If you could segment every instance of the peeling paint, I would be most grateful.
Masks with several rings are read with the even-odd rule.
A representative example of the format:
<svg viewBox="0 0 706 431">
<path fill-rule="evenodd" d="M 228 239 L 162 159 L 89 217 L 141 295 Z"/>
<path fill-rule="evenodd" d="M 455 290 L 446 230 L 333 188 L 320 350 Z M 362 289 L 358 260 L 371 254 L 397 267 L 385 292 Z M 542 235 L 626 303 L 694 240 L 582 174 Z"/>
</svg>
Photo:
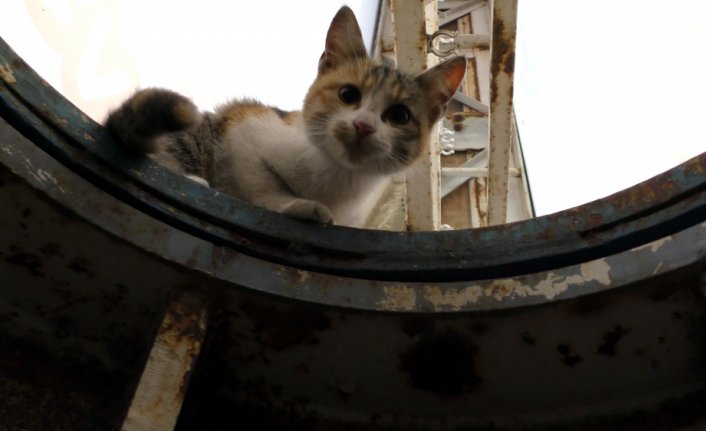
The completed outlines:
<svg viewBox="0 0 706 431">
<path fill-rule="evenodd" d="M 609 275 L 610 267 L 605 260 L 601 259 L 585 263 L 580 266 L 580 274 L 569 276 L 565 276 L 549 271 L 544 279 L 535 284 L 526 284 L 514 278 L 496 279 L 486 286 L 478 285 L 471 285 L 466 287 L 448 289 L 441 286 L 425 286 L 423 290 L 423 296 L 425 300 L 431 303 L 435 311 L 459 311 L 470 305 L 478 303 L 482 297 L 491 298 L 497 301 L 518 297 L 530 297 L 541 296 L 550 300 L 565 292 L 570 287 L 583 285 L 590 282 L 596 282 L 606 286 L 610 286 L 611 280 Z"/>
<path fill-rule="evenodd" d="M 416 289 L 403 285 L 388 285 L 390 286 L 383 286 L 384 298 L 377 303 L 381 308 L 386 310 L 407 311 L 413 311 L 416 307 Z"/>
<path fill-rule="evenodd" d="M 430 302 L 433 306 L 434 310 L 454 311 L 458 311 L 470 304 L 475 304 L 483 295 L 483 291 L 481 287 L 477 285 L 467 286 L 459 289 L 445 289 L 440 286 L 426 286 L 424 289 L 424 299 Z"/>
<path fill-rule="evenodd" d="M 610 285 L 611 281 L 609 274 L 610 270 L 610 266 L 605 259 L 599 259 L 582 264 L 580 268 L 582 278 L 583 276 L 586 282 L 591 281 L 595 281 L 607 286 Z"/>
<path fill-rule="evenodd" d="M 546 278 L 533 285 L 524 284 L 517 279 L 511 278 L 493 280 L 486 288 L 480 285 L 473 285 L 457 289 L 446 289 L 441 286 L 425 286 L 423 291 L 424 299 L 432 304 L 434 311 L 458 311 L 470 305 L 478 303 L 482 297 L 492 298 L 497 301 L 517 297 L 527 297 L 542 296 L 548 300 L 552 299 L 565 292 L 569 287 L 583 285 L 589 282 L 597 282 L 607 287 L 612 282 L 609 275 L 610 267 L 605 260 L 597 260 L 580 265 L 580 274 L 569 276 L 563 276 L 553 272 L 546 273 Z"/>
<path fill-rule="evenodd" d="M 552 272 L 547 273 L 547 277 L 537 284 L 536 290 L 529 295 L 541 295 L 550 300 L 566 291 L 570 287 L 581 286 L 594 281 L 606 286 L 610 285 L 611 280 L 609 275 L 610 267 L 604 258 L 582 264 L 580 267 L 580 274 L 565 277 Z"/>
<path fill-rule="evenodd" d="M 661 270 L 664 262 L 659 262 L 657 266 L 655 268 L 651 275 L 653 276 L 659 274 Z"/>
<path fill-rule="evenodd" d="M 71 191 L 64 188 L 55 176 L 50 172 L 40 168 L 33 172 L 29 172 L 35 180 L 41 184 L 45 184 L 50 183 L 54 184 L 63 194 L 71 194 Z"/>
<path fill-rule="evenodd" d="M 653 253 L 657 252 L 659 249 L 672 240 L 672 236 L 668 236 L 652 242 L 643 245 L 635 248 L 634 250 L 637 251 L 648 249 Z"/>
<path fill-rule="evenodd" d="M 296 271 L 297 275 L 297 279 L 298 283 L 304 283 L 308 282 L 311 278 L 311 273 L 307 271 L 299 270 Z"/>
<path fill-rule="evenodd" d="M 14 154 L 11 150 L 11 149 L 5 146 L 0 146 L 0 150 L 1 150 L 5 153 L 11 156 Z"/>
<path fill-rule="evenodd" d="M 529 296 L 533 296 L 533 289 L 530 287 L 521 283 L 517 280 L 512 278 L 494 280 L 489 284 L 491 285 L 484 290 L 484 296 L 492 297 L 496 300 L 500 301 L 506 298 L 511 298 L 516 296 L 520 296 L 524 297 Z"/>
<path fill-rule="evenodd" d="M 17 81 L 14 76 L 11 69 L 8 66 L 0 65 L 0 78 L 7 83 L 12 84 L 16 83 Z"/>
</svg>

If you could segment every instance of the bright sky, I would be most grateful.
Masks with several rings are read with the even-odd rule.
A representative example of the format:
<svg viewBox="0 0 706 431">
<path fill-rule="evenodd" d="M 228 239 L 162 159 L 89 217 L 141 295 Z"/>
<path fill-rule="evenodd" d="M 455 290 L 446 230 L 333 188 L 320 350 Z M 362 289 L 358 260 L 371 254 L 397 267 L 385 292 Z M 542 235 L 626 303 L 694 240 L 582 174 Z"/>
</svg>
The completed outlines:
<svg viewBox="0 0 706 431">
<path fill-rule="evenodd" d="M 342 4 L 348 4 L 357 15 L 364 34 L 372 34 L 378 3 L 361 0 L 339 1 L 328 0 L 286 1 L 240 1 L 202 0 L 197 3 L 166 0 L 4 0 L 0 17 L 0 35 L 41 75 L 94 118 L 103 119 L 109 105 L 117 104 L 136 87 L 159 86 L 175 89 L 193 98 L 205 110 L 230 98 L 247 96 L 290 110 L 300 109 L 305 94 L 316 75 L 318 60 L 324 48 L 325 36 L 331 20 Z"/>
<path fill-rule="evenodd" d="M 697 0 L 605 0 L 579 1 L 553 0 L 519 0 L 515 100 L 521 138 L 537 214 L 550 213 L 611 194 L 662 172 L 706 150 L 706 2 Z"/>
<path fill-rule="evenodd" d="M 695 0 L 596 0 L 590 1 L 542 0 L 519 0 L 515 96 L 520 132 L 536 209 L 540 215 L 571 207 L 618 191 L 668 169 L 706 150 L 706 2 Z M 167 0 L 4 0 L 0 17 L 0 35 L 52 84 L 90 115 L 101 121 L 109 107 L 117 104 L 137 86 L 160 86 L 175 89 L 191 97 L 205 110 L 232 97 L 250 96 L 283 109 L 299 109 L 306 90 L 314 78 L 329 22 L 341 4 L 346 3 L 357 13 L 365 35 L 372 32 L 377 1 L 360 0 L 272 1 L 263 2 L 203 0 L 196 3 Z"/>
</svg>

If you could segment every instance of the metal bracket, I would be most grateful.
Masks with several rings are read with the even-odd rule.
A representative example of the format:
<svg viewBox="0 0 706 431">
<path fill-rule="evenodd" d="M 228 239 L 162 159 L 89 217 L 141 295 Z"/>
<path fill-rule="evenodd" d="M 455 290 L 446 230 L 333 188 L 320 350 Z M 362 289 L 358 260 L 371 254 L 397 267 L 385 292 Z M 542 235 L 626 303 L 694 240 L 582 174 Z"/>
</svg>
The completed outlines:
<svg viewBox="0 0 706 431">
<path fill-rule="evenodd" d="M 456 54 L 462 50 L 469 50 L 475 48 L 489 48 L 491 41 L 490 35 L 480 34 L 458 34 L 458 32 L 441 29 L 437 31 L 428 37 L 428 50 L 437 56 L 443 58 Z"/>
</svg>

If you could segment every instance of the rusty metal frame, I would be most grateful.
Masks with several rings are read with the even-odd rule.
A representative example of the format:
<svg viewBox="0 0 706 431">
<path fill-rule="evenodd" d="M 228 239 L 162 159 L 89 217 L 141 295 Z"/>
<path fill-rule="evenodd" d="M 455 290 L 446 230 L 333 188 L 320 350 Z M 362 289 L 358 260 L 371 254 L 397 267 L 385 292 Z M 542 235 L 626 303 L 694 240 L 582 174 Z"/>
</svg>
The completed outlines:
<svg viewBox="0 0 706 431">
<path fill-rule="evenodd" d="M 182 293 L 168 305 L 141 377 L 121 429 L 123 431 L 157 431 L 174 429 L 200 352 L 206 330 L 208 315 L 207 305 L 201 293 L 193 291 L 187 291 Z"/>
<path fill-rule="evenodd" d="M 489 154 L 488 165 L 489 169 L 488 184 L 488 219 L 490 225 L 498 225 L 507 222 L 507 207 L 509 166 L 513 135 L 513 89 L 517 9 L 517 0 L 492 0 L 491 5 L 492 38 L 491 49 L 491 94 L 489 121 Z"/>
<path fill-rule="evenodd" d="M 417 74 L 436 64 L 436 56 L 427 53 L 427 34 L 432 34 L 438 29 L 438 15 L 435 1 L 415 1 L 391 0 L 391 6 L 395 38 L 394 41 L 397 67 L 406 73 Z M 406 173 L 407 197 L 407 228 L 412 231 L 436 231 L 440 229 L 441 221 L 440 198 L 440 146 L 437 126 L 433 126 L 429 146 L 418 162 Z"/>
<path fill-rule="evenodd" d="M 0 150 L 0 162 L 93 223 L 142 248 L 183 265 L 227 279 L 239 285 L 318 302 L 367 309 L 431 310 L 444 309 L 442 302 L 431 306 L 429 300 L 440 285 L 459 293 L 491 288 L 494 278 L 528 286 L 544 270 L 567 276 L 581 272 L 581 265 L 606 259 L 627 259 L 631 253 L 644 253 L 642 247 L 687 229 L 703 230 L 706 219 L 706 155 L 701 155 L 654 178 L 609 197 L 556 214 L 509 225 L 455 232 L 379 232 L 301 222 L 241 202 L 189 181 L 149 161 L 134 159 L 117 148 L 99 125 L 92 121 L 43 81 L 3 42 L 0 46 L 1 85 L 0 90 L 0 112 L 3 120 L 27 139 L 23 146 Z M 486 295 L 448 308 L 462 310 L 523 306 L 551 299 L 545 295 L 509 295 L 499 303 Z M 80 201 L 66 189 L 90 187 L 132 215 L 128 219 L 100 209 L 100 204 Z M 703 243 L 691 243 L 685 238 L 674 265 L 702 257 Z M 180 248 L 147 234 L 135 235 L 153 224 L 179 243 Z M 58 185 L 36 176 L 37 165 L 49 173 L 52 164 L 55 177 L 65 175 Z M 592 290 L 585 284 L 583 290 L 570 290 L 552 298 L 583 294 Z M 325 294 L 326 286 L 344 283 L 334 294 Z M 398 303 L 385 302 L 395 297 L 408 300 Z M 296 290 L 285 290 L 292 282 L 298 282 Z M 624 280 L 637 276 L 625 273 Z M 217 254 L 223 261 L 214 263 Z"/>
</svg>

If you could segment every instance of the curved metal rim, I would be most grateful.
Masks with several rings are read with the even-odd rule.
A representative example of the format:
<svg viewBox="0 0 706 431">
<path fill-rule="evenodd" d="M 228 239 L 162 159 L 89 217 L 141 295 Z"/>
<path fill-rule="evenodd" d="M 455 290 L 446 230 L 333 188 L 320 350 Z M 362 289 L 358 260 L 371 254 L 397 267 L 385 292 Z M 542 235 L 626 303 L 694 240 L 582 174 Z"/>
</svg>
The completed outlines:
<svg viewBox="0 0 706 431">
<path fill-rule="evenodd" d="M 482 229 L 419 233 L 373 231 L 300 222 L 242 202 L 187 180 L 148 160 L 132 158 L 113 144 L 105 131 L 47 84 L 2 41 L 0 45 L 0 62 L 3 84 L 0 88 L 0 113 L 6 121 L 62 164 L 115 197 L 161 221 L 211 243 L 263 260 L 321 273 L 373 280 L 441 282 L 480 280 L 534 273 L 586 262 L 631 249 L 685 229 L 706 220 L 706 153 L 649 180 L 605 198 L 572 209 L 522 222 Z"/>
</svg>

